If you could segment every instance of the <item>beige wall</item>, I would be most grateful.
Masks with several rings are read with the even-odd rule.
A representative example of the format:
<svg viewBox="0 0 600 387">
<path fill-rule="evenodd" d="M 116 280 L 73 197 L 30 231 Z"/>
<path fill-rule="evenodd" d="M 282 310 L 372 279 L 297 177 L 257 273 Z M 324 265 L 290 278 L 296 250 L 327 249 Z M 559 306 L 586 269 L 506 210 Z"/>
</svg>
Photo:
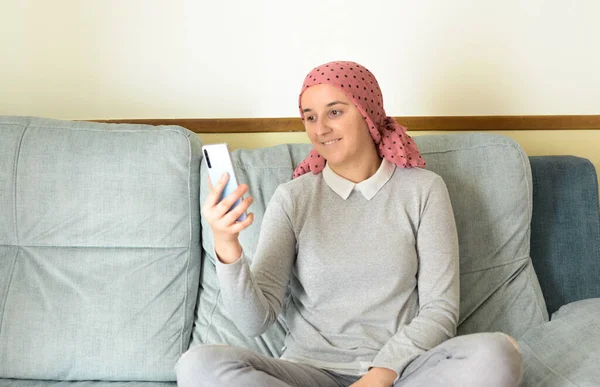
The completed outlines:
<svg viewBox="0 0 600 387">
<path fill-rule="evenodd" d="M 0 114 L 30 115 L 69 119 L 132 118 L 290 117 L 297 115 L 297 92 L 306 73 L 314 66 L 328 60 L 349 59 L 363 63 L 376 74 L 383 90 L 389 116 L 600 114 L 600 50 L 596 49 L 600 32 L 600 1 L 518 0 L 495 1 L 437 0 L 418 2 L 407 0 L 305 0 L 298 2 L 271 0 L 211 2 L 191 0 L 115 0 L 93 1 L 69 0 L 47 1 L 0 1 Z M 591 158 L 600 169 L 599 131 L 543 132 L 508 132 L 531 154 L 574 154 Z M 241 136 L 205 136 L 208 141 L 228 139 L 235 147 L 267 145 L 277 142 L 303 141 L 303 134 L 260 134 Z"/>
<path fill-rule="evenodd" d="M 415 1 L 411 0 L 311 0 L 295 1 L 261 0 L 200 1 L 194 0 L 111 0 L 95 1 L 67 0 L 47 1 L 0 1 L 0 114 L 39 115 L 66 119 L 176 117 L 291 117 L 297 115 L 297 94 L 305 74 L 313 67 L 326 61 L 344 59 L 357 60 L 372 70 L 381 83 L 389 116 L 582 114 L 600 114 L 600 50 L 596 49 L 600 32 L 600 0 L 506 0 L 502 1 L 442 0 Z"/>
</svg>

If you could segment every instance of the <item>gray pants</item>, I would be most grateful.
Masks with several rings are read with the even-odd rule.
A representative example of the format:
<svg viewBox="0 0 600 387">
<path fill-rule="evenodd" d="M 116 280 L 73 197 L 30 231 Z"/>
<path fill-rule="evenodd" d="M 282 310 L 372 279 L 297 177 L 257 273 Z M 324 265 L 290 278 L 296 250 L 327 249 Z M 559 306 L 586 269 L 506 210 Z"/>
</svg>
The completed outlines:
<svg viewBox="0 0 600 387">
<path fill-rule="evenodd" d="M 522 356 L 507 336 L 501 333 L 480 333 L 455 337 L 434 348 L 415 359 L 404 371 L 394 387 L 438 386 L 453 387 L 468 387 L 473 386 L 500 387 L 519 386 L 522 373 Z M 264 356 L 249 350 L 225 345 L 201 345 L 192 348 L 181 357 L 176 366 L 177 380 L 178 386 L 185 387 L 234 387 L 239 386 L 252 387 L 346 387 L 358 380 L 358 376 L 342 375 L 310 366 Z"/>
</svg>

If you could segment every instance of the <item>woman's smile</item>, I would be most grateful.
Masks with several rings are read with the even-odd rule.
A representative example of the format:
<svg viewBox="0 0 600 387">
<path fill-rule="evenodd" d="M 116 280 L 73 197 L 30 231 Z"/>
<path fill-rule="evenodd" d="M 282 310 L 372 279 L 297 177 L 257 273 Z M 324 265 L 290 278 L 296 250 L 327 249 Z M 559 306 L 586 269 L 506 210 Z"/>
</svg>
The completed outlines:
<svg viewBox="0 0 600 387">
<path fill-rule="evenodd" d="M 329 141 L 323 142 L 321 142 L 322 145 L 327 146 L 332 145 L 336 143 L 342 139 L 340 138 L 336 139 L 334 139 Z"/>
</svg>

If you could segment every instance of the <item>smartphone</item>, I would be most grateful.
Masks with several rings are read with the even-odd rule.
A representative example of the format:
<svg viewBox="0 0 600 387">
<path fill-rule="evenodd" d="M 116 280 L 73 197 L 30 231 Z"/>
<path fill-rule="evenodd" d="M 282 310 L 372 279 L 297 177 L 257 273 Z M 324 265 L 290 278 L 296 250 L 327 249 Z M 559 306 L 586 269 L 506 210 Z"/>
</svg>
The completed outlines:
<svg viewBox="0 0 600 387">
<path fill-rule="evenodd" d="M 224 173 L 228 173 L 229 177 L 228 181 L 221 194 L 219 201 L 234 191 L 238 186 L 238 184 L 229 149 L 227 143 L 223 143 L 217 144 L 206 145 L 202 147 L 205 160 L 207 166 L 210 179 L 212 184 L 216 184 Z M 241 204 L 241 197 L 232 206 L 228 211 L 229 212 L 238 205 Z M 244 212 L 236 221 L 241 221 L 246 219 L 246 215 Z"/>
</svg>

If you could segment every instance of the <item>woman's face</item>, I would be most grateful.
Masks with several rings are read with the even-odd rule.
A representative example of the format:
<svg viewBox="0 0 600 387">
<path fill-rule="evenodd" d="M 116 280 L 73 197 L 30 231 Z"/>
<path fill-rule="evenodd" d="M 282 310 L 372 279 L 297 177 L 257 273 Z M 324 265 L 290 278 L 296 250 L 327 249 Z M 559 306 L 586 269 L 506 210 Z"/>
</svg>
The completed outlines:
<svg viewBox="0 0 600 387">
<path fill-rule="evenodd" d="M 304 124 L 306 132 L 317 152 L 324 157 L 332 168 L 339 167 L 343 168 L 361 164 L 378 157 L 376 148 L 368 129 L 367 123 L 360 112 L 341 90 L 328 84 L 320 84 L 307 88 L 301 98 L 301 106 L 304 116 Z"/>
</svg>

